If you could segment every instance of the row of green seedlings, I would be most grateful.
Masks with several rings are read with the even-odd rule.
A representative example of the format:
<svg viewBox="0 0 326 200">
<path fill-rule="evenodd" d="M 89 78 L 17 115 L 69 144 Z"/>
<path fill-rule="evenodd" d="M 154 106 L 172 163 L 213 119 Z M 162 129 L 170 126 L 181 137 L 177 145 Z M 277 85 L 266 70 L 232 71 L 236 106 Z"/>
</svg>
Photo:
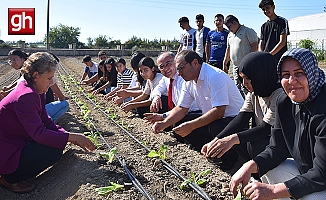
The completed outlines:
<svg viewBox="0 0 326 200">
<path fill-rule="evenodd" d="M 70 94 L 73 101 L 80 107 L 80 111 L 82 115 L 82 117 L 85 122 L 85 127 L 89 130 L 91 131 L 83 133 L 95 144 L 97 149 L 101 148 L 101 144 L 99 144 L 98 139 L 99 134 L 101 134 L 101 132 L 93 131 L 92 124 L 92 118 L 87 115 L 89 115 L 91 111 L 86 104 L 84 104 L 71 89 L 66 77 L 65 76 L 61 76 L 61 78 L 65 84 L 65 88 L 67 89 Z M 110 185 L 105 187 L 100 187 L 95 189 L 99 195 L 106 195 L 112 192 L 116 192 L 123 188 L 124 186 L 110 181 Z M 99 153 L 102 158 L 103 155 L 107 159 L 109 163 L 113 163 L 114 155 L 117 154 L 118 150 L 115 146 L 109 152 Z M 69 80 L 73 82 L 78 88 L 78 92 L 84 92 L 83 88 L 79 87 L 78 87 L 78 83 L 70 76 L 69 75 Z M 93 96 L 87 96 L 92 100 Z M 98 105 L 94 108 L 99 108 Z"/>
<path fill-rule="evenodd" d="M 71 96 L 80 107 L 81 105 L 81 113 L 83 118 L 86 122 L 85 127 L 91 131 L 83 133 L 99 148 L 102 146 L 98 142 L 98 134 L 102 134 L 99 132 L 92 132 L 91 121 L 86 119 L 92 119 L 88 116 L 91 111 L 76 95 Z M 207 170 L 203 171 L 196 175 L 195 172 L 191 172 L 191 177 L 183 182 L 179 187 L 180 189 L 184 190 L 189 188 L 189 183 L 193 182 L 201 187 L 207 183 L 206 177 L 211 173 L 210 169 Z M 167 149 L 167 146 L 161 143 L 159 151 L 151 150 L 147 157 L 151 158 L 158 158 L 163 160 L 167 159 L 166 153 Z M 124 186 L 111 182 L 111 186 L 99 188 L 96 189 L 100 195 L 105 195 L 113 191 L 117 191 Z M 119 123 L 114 120 L 118 118 L 115 110 L 110 107 L 105 110 L 108 115 L 109 113 L 108 117 L 115 121 L 117 123 L 118 123 L 124 128 L 129 131 L 130 129 L 129 125 L 125 124 L 123 118 Z M 105 157 L 109 163 L 112 163 L 114 156 L 118 151 L 118 149 L 114 147 L 110 151 L 109 153 L 100 153 L 100 156 Z M 69 76 L 69 80 L 71 80 L 78 88 L 78 92 L 84 92 L 84 89 L 78 85 L 78 82 L 71 76 Z M 92 99 L 93 101 L 97 98 L 91 94 L 88 94 L 88 98 Z M 96 104 L 95 109 L 100 108 L 100 105 Z M 146 141 L 142 141 L 142 145 L 146 145 Z M 70 90 L 70 88 L 65 88 Z"/>
</svg>

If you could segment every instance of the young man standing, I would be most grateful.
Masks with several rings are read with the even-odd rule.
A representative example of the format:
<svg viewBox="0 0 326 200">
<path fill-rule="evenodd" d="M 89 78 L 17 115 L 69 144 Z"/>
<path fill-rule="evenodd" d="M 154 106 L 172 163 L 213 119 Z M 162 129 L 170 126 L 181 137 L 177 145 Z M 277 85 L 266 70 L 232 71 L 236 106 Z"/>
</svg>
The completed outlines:
<svg viewBox="0 0 326 200">
<path fill-rule="evenodd" d="M 217 14 L 214 18 L 214 24 L 216 25 L 216 29 L 209 32 L 207 37 L 206 40 L 206 62 L 213 66 L 223 70 L 223 60 L 225 55 L 227 44 L 227 38 L 229 33 L 230 32 L 223 28 L 224 20 L 224 16 L 221 14 Z"/>
<path fill-rule="evenodd" d="M 227 48 L 223 62 L 223 68 L 226 73 L 228 72 L 228 62 L 231 61 L 233 66 L 233 78 L 235 82 L 243 97 L 243 99 L 248 91 L 243 87 L 241 77 L 240 79 L 238 67 L 243 57 L 251 52 L 254 52 L 258 50 L 258 37 L 255 31 L 252 29 L 240 24 L 238 19 L 232 15 L 228 15 L 225 19 L 225 24 L 231 32 L 228 34 L 227 43 Z"/>
<path fill-rule="evenodd" d="M 194 44 L 195 36 L 196 29 L 192 28 L 191 27 L 189 24 L 189 19 L 186 17 L 181 17 L 178 21 L 180 25 L 180 27 L 184 30 L 181 32 L 180 41 L 180 45 L 178 49 L 178 53 L 179 52 L 183 50 L 194 50 L 195 46 Z"/>
<path fill-rule="evenodd" d="M 205 50 L 206 38 L 210 29 L 204 26 L 203 27 L 204 21 L 204 17 L 202 14 L 198 14 L 197 16 L 196 14 L 196 23 L 198 28 L 197 28 L 195 36 L 195 49 L 196 53 L 197 53 L 202 57 L 205 62 L 206 60 L 206 54 Z"/>
<path fill-rule="evenodd" d="M 273 0 L 261 0 L 259 7 L 267 17 L 268 21 L 264 23 L 261 27 L 261 31 L 259 47 L 259 51 L 271 52 L 270 53 L 275 57 L 278 62 L 283 53 L 287 51 L 287 35 L 291 34 L 290 33 L 289 30 L 288 21 L 284 18 L 276 15 L 274 11 L 275 10 L 275 6 Z"/>
</svg>

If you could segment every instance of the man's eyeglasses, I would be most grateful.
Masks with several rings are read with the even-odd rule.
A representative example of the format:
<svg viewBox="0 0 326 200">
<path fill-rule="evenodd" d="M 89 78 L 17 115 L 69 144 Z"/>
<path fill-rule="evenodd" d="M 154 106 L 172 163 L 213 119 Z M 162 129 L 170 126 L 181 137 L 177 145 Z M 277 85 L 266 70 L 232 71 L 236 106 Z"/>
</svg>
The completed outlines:
<svg viewBox="0 0 326 200">
<path fill-rule="evenodd" d="M 187 62 L 184 64 L 179 64 L 181 65 L 177 66 L 177 70 L 180 72 L 182 72 L 184 67 L 189 63 Z"/>
<path fill-rule="evenodd" d="M 173 61 L 174 60 L 169 60 L 171 61 L 168 61 L 164 64 L 159 65 L 160 70 L 162 70 L 166 67 L 170 65 Z"/>
</svg>

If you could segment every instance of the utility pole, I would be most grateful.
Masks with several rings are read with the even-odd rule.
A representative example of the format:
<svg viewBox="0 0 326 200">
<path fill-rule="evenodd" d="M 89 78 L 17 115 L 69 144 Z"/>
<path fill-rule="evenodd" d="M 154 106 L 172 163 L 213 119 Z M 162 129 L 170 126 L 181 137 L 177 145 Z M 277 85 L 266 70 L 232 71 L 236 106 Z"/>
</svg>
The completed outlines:
<svg viewBox="0 0 326 200">
<path fill-rule="evenodd" d="M 49 52 L 50 49 L 49 40 L 49 12 L 50 8 L 49 10 L 50 4 L 50 0 L 48 0 L 47 9 L 47 35 L 46 44 L 46 48 Z"/>
</svg>

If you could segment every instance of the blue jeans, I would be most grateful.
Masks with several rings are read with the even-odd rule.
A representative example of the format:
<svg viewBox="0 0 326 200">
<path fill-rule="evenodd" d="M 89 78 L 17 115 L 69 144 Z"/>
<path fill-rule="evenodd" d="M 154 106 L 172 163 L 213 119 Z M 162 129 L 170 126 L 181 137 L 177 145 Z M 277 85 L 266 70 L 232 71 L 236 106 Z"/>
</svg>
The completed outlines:
<svg viewBox="0 0 326 200">
<path fill-rule="evenodd" d="M 58 120 L 69 108 L 69 105 L 67 101 L 65 100 L 61 100 L 63 101 L 57 101 L 51 102 L 45 105 L 46 110 L 48 114 L 51 118 L 54 121 Z"/>
</svg>

